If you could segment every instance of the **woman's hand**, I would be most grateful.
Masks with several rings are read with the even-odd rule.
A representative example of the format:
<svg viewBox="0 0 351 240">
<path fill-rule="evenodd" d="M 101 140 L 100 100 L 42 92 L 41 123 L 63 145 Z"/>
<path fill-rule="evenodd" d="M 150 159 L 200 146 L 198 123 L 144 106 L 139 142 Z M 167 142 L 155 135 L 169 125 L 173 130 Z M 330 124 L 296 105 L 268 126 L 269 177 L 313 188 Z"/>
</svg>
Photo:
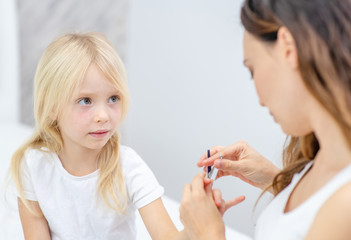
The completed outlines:
<svg viewBox="0 0 351 240">
<path fill-rule="evenodd" d="M 210 149 L 211 157 L 207 159 L 206 154 L 202 155 L 197 165 L 201 167 L 214 165 L 219 170 L 216 178 L 229 175 L 237 177 L 246 182 L 258 188 L 265 189 L 268 185 L 272 183 L 273 179 L 280 170 L 278 167 L 258 153 L 244 141 L 240 141 L 227 147 L 217 146 Z M 272 192 L 272 189 L 268 190 Z"/>
<path fill-rule="evenodd" d="M 187 184 L 183 189 L 183 195 L 179 211 L 180 211 L 180 218 L 186 232 L 190 239 L 195 240 L 214 240 L 212 239 L 221 240 L 225 240 L 225 225 L 214 201 L 212 189 L 212 184 L 205 185 L 204 178 L 206 173 L 199 173 L 194 178 L 191 184 Z"/>
</svg>

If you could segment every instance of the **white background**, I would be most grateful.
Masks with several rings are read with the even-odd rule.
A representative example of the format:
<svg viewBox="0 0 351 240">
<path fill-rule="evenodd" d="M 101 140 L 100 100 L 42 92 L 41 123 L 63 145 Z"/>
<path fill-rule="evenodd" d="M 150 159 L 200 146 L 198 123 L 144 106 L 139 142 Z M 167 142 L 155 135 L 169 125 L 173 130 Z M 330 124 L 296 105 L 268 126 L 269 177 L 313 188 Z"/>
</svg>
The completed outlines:
<svg viewBox="0 0 351 240">
<path fill-rule="evenodd" d="M 240 23 L 240 8 L 242 1 L 232 0 L 147 0 L 131 0 L 131 12 L 128 60 L 126 62 L 132 101 L 131 108 L 123 128 L 123 142 L 136 150 L 150 166 L 161 184 L 165 187 L 166 194 L 180 202 L 184 184 L 191 182 L 194 175 L 202 169 L 196 168 L 196 162 L 207 149 L 215 145 L 228 145 L 242 139 L 247 141 L 262 154 L 276 163 L 280 162 L 283 143 L 285 139 L 280 128 L 273 120 L 266 109 L 260 106 L 255 90 L 254 84 L 243 64 L 242 42 L 243 28 Z M 247 201 L 229 211 L 225 216 L 226 224 L 252 236 L 254 223 L 266 200 L 260 201 L 255 212 L 254 205 L 261 191 L 254 188 L 232 177 L 217 181 L 215 185 L 221 189 L 227 199 L 243 194 L 247 197 Z"/>
<path fill-rule="evenodd" d="M 285 138 L 278 125 L 274 123 L 267 110 L 261 107 L 257 98 L 253 82 L 243 65 L 242 40 L 243 31 L 239 17 L 242 0 L 130 0 L 129 37 L 127 57 L 126 63 L 132 100 L 130 112 L 122 128 L 122 142 L 134 148 L 144 159 L 154 172 L 160 182 L 165 188 L 166 195 L 178 201 L 181 200 L 183 186 L 191 181 L 194 175 L 200 171 L 196 166 L 198 159 L 209 148 L 215 145 L 228 145 L 242 139 L 247 141 L 262 154 L 277 164 L 280 162 L 282 147 Z M 1 29 L 8 29 L 0 32 L 1 78 L 0 84 L 1 122 L 12 122 L 18 119 L 17 107 L 18 92 L 14 91 L 17 85 L 18 72 L 14 70 L 18 64 L 15 32 L 16 22 L 11 12 L 2 13 Z M 247 197 L 246 201 L 230 210 L 225 216 L 225 224 L 252 236 L 254 224 L 260 211 L 267 201 L 265 197 L 254 211 L 254 205 L 261 191 L 232 177 L 227 177 L 216 182 L 215 186 L 221 189 L 226 199 L 243 194 Z M 9 33 L 6 44 L 3 36 L 5 32 Z M 13 53 L 4 55 L 5 51 Z"/>
</svg>

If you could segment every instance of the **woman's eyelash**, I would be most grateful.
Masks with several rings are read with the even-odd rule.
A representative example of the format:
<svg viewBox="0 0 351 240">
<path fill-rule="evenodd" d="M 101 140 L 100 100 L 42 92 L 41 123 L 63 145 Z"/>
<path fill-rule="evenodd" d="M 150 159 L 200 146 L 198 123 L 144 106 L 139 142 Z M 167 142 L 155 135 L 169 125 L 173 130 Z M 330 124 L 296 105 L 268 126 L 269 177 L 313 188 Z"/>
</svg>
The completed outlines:
<svg viewBox="0 0 351 240">
<path fill-rule="evenodd" d="M 249 68 L 250 78 L 253 79 L 253 78 L 254 74 L 253 76 L 254 72 L 250 69 Z"/>
</svg>

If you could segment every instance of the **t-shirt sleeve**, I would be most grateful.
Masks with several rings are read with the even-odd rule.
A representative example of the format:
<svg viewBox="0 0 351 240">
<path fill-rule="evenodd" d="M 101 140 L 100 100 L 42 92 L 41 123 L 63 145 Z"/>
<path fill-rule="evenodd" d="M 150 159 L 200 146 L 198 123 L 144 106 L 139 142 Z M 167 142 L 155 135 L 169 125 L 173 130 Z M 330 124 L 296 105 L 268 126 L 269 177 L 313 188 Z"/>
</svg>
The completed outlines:
<svg viewBox="0 0 351 240">
<path fill-rule="evenodd" d="M 128 193 L 129 197 L 136 208 L 138 209 L 147 205 L 162 196 L 164 192 L 164 188 L 159 184 L 155 176 L 151 170 L 147 165 L 135 151 L 128 147 L 124 147 L 124 154 L 120 157 L 122 157 L 122 166 L 127 188 Z"/>
<path fill-rule="evenodd" d="M 30 168 L 29 166 L 30 158 L 33 157 L 31 153 L 32 152 L 26 152 L 25 156 L 24 157 L 21 162 L 20 169 L 21 178 L 22 186 L 24 194 L 24 197 L 29 200 L 36 201 L 37 201 L 37 199 L 33 186 L 32 181 Z M 19 193 L 17 190 L 17 194 L 19 197 Z"/>
</svg>

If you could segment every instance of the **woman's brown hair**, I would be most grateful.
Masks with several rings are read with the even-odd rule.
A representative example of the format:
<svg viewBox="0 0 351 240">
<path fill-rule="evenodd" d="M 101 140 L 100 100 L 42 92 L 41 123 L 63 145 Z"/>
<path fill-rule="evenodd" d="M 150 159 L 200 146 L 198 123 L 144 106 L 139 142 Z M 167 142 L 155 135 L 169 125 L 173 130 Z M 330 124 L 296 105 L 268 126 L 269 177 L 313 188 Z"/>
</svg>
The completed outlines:
<svg viewBox="0 0 351 240">
<path fill-rule="evenodd" d="M 351 0 L 245 0 L 241 10 L 241 21 L 245 30 L 263 42 L 273 44 L 277 39 L 277 33 L 280 27 L 284 26 L 288 28 L 294 38 L 298 54 L 298 64 L 301 76 L 307 89 L 332 116 L 338 124 L 351 148 L 351 13 Z M 319 149 L 318 140 L 313 132 L 305 136 L 288 136 L 283 153 L 283 169 L 274 179 L 272 185 L 275 195 L 284 189 L 291 181 L 294 174 L 301 171 L 307 163 L 314 159 Z"/>
</svg>

